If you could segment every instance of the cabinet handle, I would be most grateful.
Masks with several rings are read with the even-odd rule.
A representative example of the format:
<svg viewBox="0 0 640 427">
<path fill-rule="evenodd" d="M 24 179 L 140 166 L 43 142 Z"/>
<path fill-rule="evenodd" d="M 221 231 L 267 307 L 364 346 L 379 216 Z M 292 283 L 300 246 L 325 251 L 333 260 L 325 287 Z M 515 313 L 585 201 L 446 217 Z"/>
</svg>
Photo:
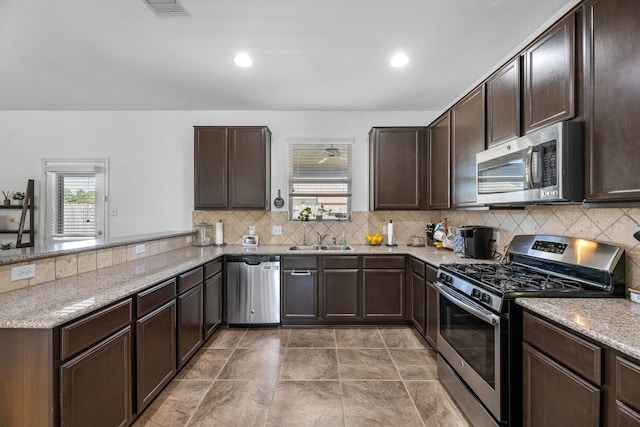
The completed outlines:
<svg viewBox="0 0 640 427">
<path fill-rule="evenodd" d="M 290 274 L 290 275 L 295 276 L 310 276 L 311 274 L 311 272 L 310 271 L 302 272 L 292 271 Z"/>
</svg>

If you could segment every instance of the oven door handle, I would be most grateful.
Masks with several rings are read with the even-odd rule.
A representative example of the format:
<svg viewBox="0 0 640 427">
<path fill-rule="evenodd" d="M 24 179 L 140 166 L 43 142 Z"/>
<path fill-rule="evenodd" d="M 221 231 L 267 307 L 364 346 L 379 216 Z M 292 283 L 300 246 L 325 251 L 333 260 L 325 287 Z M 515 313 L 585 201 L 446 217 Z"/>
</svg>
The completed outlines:
<svg viewBox="0 0 640 427">
<path fill-rule="evenodd" d="M 497 325 L 500 321 L 500 317 L 479 306 L 472 301 L 443 285 L 439 283 L 435 283 L 442 296 L 460 308 L 478 317 L 491 325 Z M 462 298 L 469 300 L 465 302 Z"/>
</svg>

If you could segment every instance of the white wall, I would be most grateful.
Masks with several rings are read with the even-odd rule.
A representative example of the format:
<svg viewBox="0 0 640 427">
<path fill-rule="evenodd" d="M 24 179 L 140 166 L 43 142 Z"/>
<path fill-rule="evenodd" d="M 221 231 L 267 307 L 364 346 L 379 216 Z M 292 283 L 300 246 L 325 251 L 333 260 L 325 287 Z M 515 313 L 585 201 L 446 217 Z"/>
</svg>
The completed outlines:
<svg viewBox="0 0 640 427">
<path fill-rule="evenodd" d="M 355 137 L 354 155 L 353 210 L 368 210 L 368 132 L 372 126 L 424 126 L 432 122 L 439 112 L 340 112 L 234 111 L 194 112 L 190 111 L 126 112 L 99 111 L 95 112 L 6 111 L 0 113 L 0 190 L 24 191 L 27 179 L 32 178 L 42 182 L 42 158 L 110 158 L 110 208 L 117 208 L 117 215 L 109 218 L 110 236 L 114 237 L 162 231 L 190 229 L 193 206 L 193 125 L 266 125 L 272 130 L 272 199 L 281 188 L 284 197 L 287 187 L 287 137 L 330 136 Z"/>
</svg>

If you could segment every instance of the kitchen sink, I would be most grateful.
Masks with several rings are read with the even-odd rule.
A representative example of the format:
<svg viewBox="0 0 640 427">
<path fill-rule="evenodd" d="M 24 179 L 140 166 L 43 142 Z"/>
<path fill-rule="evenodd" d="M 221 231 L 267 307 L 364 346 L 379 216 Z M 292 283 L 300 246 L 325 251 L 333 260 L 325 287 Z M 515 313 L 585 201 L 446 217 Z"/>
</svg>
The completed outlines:
<svg viewBox="0 0 640 427">
<path fill-rule="evenodd" d="M 295 246 L 291 246 L 288 250 L 297 251 L 313 251 L 317 250 L 326 251 L 350 251 L 354 249 L 350 246 L 332 245 L 297 245 Z"/>
</svg>

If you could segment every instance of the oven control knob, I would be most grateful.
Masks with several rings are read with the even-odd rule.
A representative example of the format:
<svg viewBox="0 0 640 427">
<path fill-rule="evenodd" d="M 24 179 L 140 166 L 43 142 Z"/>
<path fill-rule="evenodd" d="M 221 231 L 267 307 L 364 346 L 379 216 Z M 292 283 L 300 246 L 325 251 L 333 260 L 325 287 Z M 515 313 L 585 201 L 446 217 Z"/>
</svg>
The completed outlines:
<svg viewBox="0 0 640 427">
<path fill-rule="evenodd" d="M 476 299 L 480 299 L 481 297 L 481 291 L 478 289 L 473 289 L 471 295 L 472 297 Z"/>
<path fill-rule="evenodd" d="M 481 298 L 481 302 L 489 304 L 491 302 L 491 298 L 489 294 L 485 293 L 482 293 Z"/>
</svg>

